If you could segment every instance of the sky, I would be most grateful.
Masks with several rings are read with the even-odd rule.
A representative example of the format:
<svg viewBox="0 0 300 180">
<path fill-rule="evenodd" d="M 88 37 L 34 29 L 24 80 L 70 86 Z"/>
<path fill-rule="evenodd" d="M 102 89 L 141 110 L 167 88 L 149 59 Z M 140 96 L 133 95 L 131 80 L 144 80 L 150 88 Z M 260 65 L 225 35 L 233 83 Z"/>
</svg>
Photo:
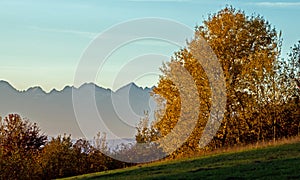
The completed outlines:
<svg viewBox="0 0 300 180">
<path fill-rule="evenodd" d="M 256 0 L 249 2 L 233 0 L 229 1 L 215 0 L 210 1 L 202 0 L 100 0 L 0 0 L 0 80 L 6 80 L 19 90 L 25 90 L 33 86 L 41 86 L 47 93 L 53 89 L 61 90 L 67 85 L 73 85 L 76 72 L 84 54 L 95 38 L 119 24 L 125 23 L 135 19 L 151 18 L 158 18 L 167 19 L 185 25 L 193 30 L 196 25 L 201 25 L 208 15 L 216 12 L 228 5 L 244 10 L 247 15 L 260 14 L 279 30 L 283 32 L 283 57 L 288 52 L 290 47 L 297 43 L 300 38 L 300 24 L 298 18 L 300 14 L 300 1 L 278 1 Z M 143 87 L 156 85 L 162 61 L 168 61 L 173 54 L 180 49 L 181 45 L 155 39 L 143 39 L 123 45 L 112 52 L 95 76 L 94 82 L 100 86 L 107 88 L 116 89 L 132 81 Z M 110 37 L 111 42 L 125 35 L 121 31 L 119 36 Z M 135 31 L 145 30 L 143 26 L 133 27 Z M 129 74 L 136 71 L 135 77 Z M 192 32 L 189 37 L 181 37 L 187 39 L 192 37 Z M 169 31 L 175 35 L 176 31 Z M 144 74 L 137 74 L 143 70 Z"/>
</svg>

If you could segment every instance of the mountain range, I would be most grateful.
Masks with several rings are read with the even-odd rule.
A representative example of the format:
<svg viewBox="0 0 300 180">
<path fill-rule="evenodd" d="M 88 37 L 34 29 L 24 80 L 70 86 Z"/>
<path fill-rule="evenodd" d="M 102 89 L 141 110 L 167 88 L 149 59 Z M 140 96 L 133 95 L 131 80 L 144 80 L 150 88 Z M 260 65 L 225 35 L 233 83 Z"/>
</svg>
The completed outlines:
<svg viewBox="0 0 300 180">
<path fill-rule="evenodd" d="M 150 94 L 153 88 L 142 88 L 133 83 L 128 84 L 115 91 L 100 87 L 93 83 L 86 83 L 77 88 L 72 86 L 67 86 L 60 91 L 54 90 L 47 93 L 40 87 L 32 87 L 24 91 L 19 91 L 5 81 L 0 81 L 0 116 L 4 117 L 8 114 L 13 113 L 17 113 L 26 119 L 37 124 L 46 135 L 51 136 L 56 136 L 60 134 L 71 134 L 73 138 L 78 138 L 83 137 L 89 139 L 93 138 L 98 132 L 104 132 L 108 134 L 107 138 L 114 138 L 118 137 L 125 138 L 133 138 L 135 134 L 137 124 L 144 116 L 145 110 L 152 114 L 156 106 L 154 101 Z M 73 100 L 78 95 L 83 95 L 80 97 L 88 97 L 76 102 Z M 94 97 L 94 101 L 88 101 L 89 97 Z M 91 111 L 94 107 L 98 112 Z"/>
</svg>

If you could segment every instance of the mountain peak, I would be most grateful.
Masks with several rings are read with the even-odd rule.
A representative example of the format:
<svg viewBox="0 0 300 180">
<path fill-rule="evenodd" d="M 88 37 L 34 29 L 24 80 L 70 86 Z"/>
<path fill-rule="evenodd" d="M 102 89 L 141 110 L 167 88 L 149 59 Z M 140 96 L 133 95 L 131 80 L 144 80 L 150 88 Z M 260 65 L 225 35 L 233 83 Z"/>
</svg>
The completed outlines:
<svg viewBox="0 0 300 180">
<path fill-rule="evenodd" d="M 0 80 L 0 88 L 12 89 L 14 91 L 20 92 L 18 90 L 13 87 L 10 83 L 4 80 Z"/>
<path fill-rule="evenodd" d="M 50 94 L 60 92 L 55 88 L 54 88 L 48 93 Z"/>
<path fill-rule="evenodd" d="M 98 132 L 107 132 L 105 127 L 96 125 L 101 118 L 113 132 L 118 132 L 120 137 L 134 137 L 135 132 L 135 128 L 127 128 L 136 125 L 144 115 L 144 111 L 146 110 L 150 112 L 153 108 L 149 106 L 150 98 L 150 94 L 134 83 L 130 83 L 125 86 L 124 89 L 117 94 L 112 94 L 112 90 L 102 88 L 92 83 L 87 83 L 82 85 L 80 89 L 73 86 L 65 86 L 64 89 L 58 91 L 55 89 L 49 92 L 45 93 L 42 88 L 37 86 L 29 88 L 25 91 L 17 91 L 8 83 L 4 81 L 0 81 L 0 98 L 2 103 L 0 103 L 0 114 L 7 114 L 11 112 L 19 112 L 39 123 L 45 132 L 51 136 L 55 136 L 69 131 L 72 135 L 78 136 L 82 136 L 82 133 L 78 123 L 78 117 L 83 119 L 85 124 L 84 127 L 88 128 L 87 137 L 92 138 Z M 78 105 L 77 109 L 74 109 L 74 95 L 72 90 L 74 90 L 75 94 L 86 95 L 86 93 L 95 93 L 94 95 L 95 104 L 90 104 L 90 96 L 83 96 L 83 98 Z M 116 95 L 116 98 L 112 98 L 112 95 Z M 94 114 L 93 110 L 94 106 L 96 110 Z M 125 123 L 119 123 L 124 120 Z"/>
<path fill-rule="evenodd" d="M 91 82 L 87 83 L 85 83 L 80 86 L 79 88 L 87 87 L 91 87 L 91 86 L 96 88 L 97 87 L 98 87 L 95 83 Z"/>
<path fill-rule="evenodd" d="M 12 87 L 10 83 L 6 81 L 2 80 L 0 80 L 0 86 L 11 86 Z"/>
<path fill-rule="evenodd" d="M 132 87 L 136 88 L 140 88 L 142 87 L 138 87 L 134 82 L 131 82 L 119 88 L 118 90 L 128 88 L 134 88 Z"/>
<path fill-rule="evenodd" d="M 62 90 L 58 90 L 55 88 L 53 88 L 50 92 L 46 93 L 40 86 L 36 86 L 30 87 L 26 90 L 22 91 L 19 91 L 15 88 L 8 82 L 4 80 L 0 80 L 0 88 L 7 88 L 12 89 L 18 92 L 34 92 L 46 94 L 56 93 L 74 89 L 79 89 L 89 87 L 89 88 L 92 87 L 98 90 L 102 89 L 108 91 L 113 91 L 109 88 L 105 88 L 101 87 L 96 84 L 92 82 L 82 84 L 80 87 L 76 88 L 74 86 L 66 85 Z M 114 92 L 117 92 L 128 88 L 132 89 L 130 88 L 145 90 L 149 91 L 149 90 L 153 89 L 154 86 L 150 88 L 148 87 L 144 87 L 144 88 L 139 86 L 133 82 L 131 82 L 119 88 Z"/>
<path fill-rule="evenodd" d="M 30 93 L 39 93 L 46 94 L 46 93 L 42 88 L 38 86 L 36 86 L 28 88 L 25 92 Z"/>
</svg>

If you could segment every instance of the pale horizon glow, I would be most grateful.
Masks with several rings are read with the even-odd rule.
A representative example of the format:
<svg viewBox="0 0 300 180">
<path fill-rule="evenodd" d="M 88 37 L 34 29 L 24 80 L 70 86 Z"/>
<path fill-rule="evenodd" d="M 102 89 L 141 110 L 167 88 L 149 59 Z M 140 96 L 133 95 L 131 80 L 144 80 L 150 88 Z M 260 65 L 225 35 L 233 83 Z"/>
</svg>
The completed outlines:
<svg viewBox="0 0 300 180">
<path fill-rule="evenodd" d="M 61 90 L 66 86 L 72 86 L 77 66 L 84 51 L 92 41 L 96 37 L 102 32 L 117 24 L 134 19 L 149 17 L 155 17 L 173 20 L 188 26 L 192 29 L 197 25 L 201 25 L 203 20 L 207 18 L 209 14 L 215 13 L 227 5 L 232 5 L 236 8 L 244 10 L 247 15 L 260 14 L 274 26 L 278 31 L 282 30 L 283 38 L 283 45 L 282 56 L 286 56 L 292 46 L 300 40 L 300 24 L 296 21 L 300 14 L 300 1 L 294 0 L 286 1 L 273 1 L 257 0 L 250 2 L 246 2 L 233 0 L 229 1 L 179 0 L 106 0 L 102 1 L 90 0 L 83 1 L 77 0 L 46 0 L 42 1 L 32 0 L 1 0 L 0 5 L 1 36 L 0 47 L 0 80 L 6 80 L 18 90 L 26 90 L 31 87 L 40 86 L 45 92 L 49 92 L 53 89 Z M 157 84 L 159 74 L 157 72 L 135 79 L 131 79 L 125 75 L 116 87 L 111 86 L 113 80 L 122 65 L 138 54 L 156 53 L 162 55 L 160 62 L 166 62 L 180 47 L 169 44 L 151 41 L 132 44 L 112 56 L 102 76 L 94 79 L 97 85 L 105 88 L 116 89 L 130 82 L 134 82 L 138 85 L 144 87 L 151 87 Z M 136 66 L 128 67 L 128 71 L 134 71 L 144 66 L 136 64 Z M 153 68 L 158 70 L 162 64 L 157 62 L 152 64 Z M 120 34 L 108 38 L 114 39 L 126 34 Z"/>
</svg>

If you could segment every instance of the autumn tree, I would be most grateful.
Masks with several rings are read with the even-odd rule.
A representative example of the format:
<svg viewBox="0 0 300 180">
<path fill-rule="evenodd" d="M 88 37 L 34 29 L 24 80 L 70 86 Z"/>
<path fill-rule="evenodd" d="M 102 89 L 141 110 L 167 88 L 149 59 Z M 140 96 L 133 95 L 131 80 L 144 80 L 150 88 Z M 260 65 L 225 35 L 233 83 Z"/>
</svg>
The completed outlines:
<svg viewBox="0 0 300 180">
<path fill-rule="evenodd" d="M 39 159 L 42 169 L 42 179 L 49 179 L 73 176 L 81 174 L 97 172 L 121 167 L 120 162 L 117 161 L 104 154 L 104 152 L 108 153 L 106 141 L 106 135 L 102 136 L 99 132 L 94 139 L 94 144 L 85 139 L 79 139 L 75 141 L 77 142 L 72 142 L 71 135 L 67 136 L 65 133 L 63 136 L 60 135 L 48 142 L 43 149 Z"/>
<path fill-rule="evenodd" d="M 148 112 L 144 112 L 145 116 L 141 120 L 136 128 L 137 129 L 137 133 L 135 139 L 136 139 L 136 143 L 131 145 L 132 146 L 126 146 L 119 152 L 117 152 L 120 156 L 127 157 L 126 160 L 131 162 L 140 163 L 154 161 L 166 156 L 162 149 L 159 145 L 158 143 L 154 142 L 154 138 L 157 132 L 155 130 L 150 128 L 151 126 L 150 120 Z"/>
<path fill-rule="evenodd" d="M 122 162 L 114 159 L 105 154 L 111 153 L 107 146 L 106 135 L 98 133 L 94 139 L 93 143 L 85 139 L 72 140 L 71 135 L 60 135 L 48 141 L 46 136 L 41 133 L 39 127 L 35 124 L 23 119 L 20 115 L 15 114 L 11 114 L 3 119 L 0 117 L 0 179 L 50 179 L 77 175 L 82 174 L 102 171 L 110 169 L 114 169 L 132 165 L 132 164 Z"/>
<path fill-rule="evenodd" d="M 210 45 L 216 54 L 222 65 L 226 81 L 227 97 L 226 112 L 222 125 L 216 139 L 220 141 L 222 146 L 240 143 L 249 143 L 254 140 L 259 140 L 264 138 L 262 133 L 264 129 L 260 110 L 268 100 L 265 90 L 269 89 L 268 85 L 270 76 L 274 75 L 275 71 L 273 69 L 280 51 L 280 38 L 275 29 L 262 16 L 247 16 L 241 11 L 230 7 L 222 10 L 216 14 L 210 17 L 204 22 L 204 26 L 197 27 L 196 35 L 203 37 Z M 254 116 L 258 113 L 258 117 Z"/>
<path fill-rule="evenodd" d="M 287 61 L 281 62 L 284 63 L 285 70 L 289 76 L 289 79 L 292 81 L 294 89 L 294 95 L 295 97 L 299 97 L 300 93 L 300 40 L 297 45 L 296 43 L 291 49 L 291 51 L 288 55 Z"/>
<path fill-rule="evenodd" d="M 40 157 L 40 162 L 42 167 L 43 173 L 43 178 L 46 179 L 50 179 L 75 175 L 78 173 L 75 171 L 78 167 L 77 168 L 78 163 L 76 162 L 81 159 L 80 158 L 75 156 L 76 154 L 73 150 L 73 146 L 72 142 L 71 135 L 67 136 L 66 134 L 63 136 L 60 135 L 55 138 L 53 138 L 50 142 L 46 144 L 42 151 L 42 153 Z"/>
<path fill-rule="evenodd" d="M 89 170 L 89 172 L 97 172 L 106 170 L 111 169 L 121 168 L 122 166 L 122 162 L 120 162 L 110 157 L 110 153 L 112 153 L 108 147 L 106 136 L 106 133 L 102 133 L 102 135 L 99 131 L 94 138 L 91 150 L 88 154 Z"/>
<path fill-rule="evenodd" d="M 299 104 L 300 96 L 300 41 L 295 45 L 291 49 L 291 51 L 286 59 L 281 59 L 280 64 L 281 65 L 278 73 L 282 83 L 280 83 L 281 87 L 278 87 L 283 90 L 277 94 L 281 95 L 286 94 L 285 96 L 281 98 L 281 104 L 283 104 L 281 108 L 283 112 L 281 115 L 282 117 L 278 123 L 278 130 L 275 132 L 277 136 L 283 136 L 287 137 L 296 135 L 300 135 L 300 102 Z"/>
<path fill-rule="evenodd" d="M 46 144 L 47 137 L 41 134 L 40 130 L 36 124 L 33 124 L 28 121 L 23 119 L 17 114 L 10 114 L 0 122 L 0 131 L 1 163 L 1 179 L 28 179 L 37 178 L 40 172 L 39 171 L 38 156 L 42 148 Z"/>
<path fill-rule="evenodd" d="M 260 134 L 262 140 L 268 140 L 273 139 L 275 142 L 278 138 L 294 136 L 298 134 L 299 120 L 299 116 L 297 116 L 299 109 L 299 93 L 297 85 L 297 81 L 299 78 L 299 45 L 297 48 L 296 44 L 287 58 L 281 58 L 279 57 L 273 62 L 272 73 L 265 74 L 261 81 L 261 85 L 256 94 L 257 102 L 259 109 L 255 110 L 255 113 L 251 116 L 258 119 L 259 125 Z"/>
<path fill-rule="evenodd" d="M 208 43 L 220 62 L 224 75 L 226 86 L 226 108 L 224 119 L 216 119 L 222 122 L 220 129 L 208 147 L 213 149 L 222 146 L 227 146 L 241 143 L 242 144 L 254 142 L 258 140 L 264 139 L 264 128 L 275 126 L 272 119 L 266 122 L 263 120 L 264 116 L 261 110 L 270 100 L 270 96 L 276 92 L 267 90 L 271 79 L 276 72 L 274 68 L 280 52 L 280 46 L 281 40 L 275 29 L 261 16 L 247 16 L 243 11 L 230 7 L 226 7 L 217 13 L 209 15 L 208 19 L 204 21 L 202 26 L 197 26 L 195 30 L 194 38 L 188 43 L 187 47 L 174 54 L 170 62 L 166 63 L 161 69 L 164 75 L 160 77 L 159 85 L 153 91 L 156 96 L 159 105 L 164 104 L 164 110 L 158 110 L 158 114 L 155 123 L 152 128 L 158 131 L 157 139 L 165 137 L 171 132 L 178 122 L 179 117 L 184 116 L 186 120 L 193 118 L 193 114 L 189 114 L 189 112 L 181 112 L 182 108 L 182 95 L 179 90 L 183 88 L 191 95 L 198 94 L 194 101 L 199 101 L 199 113 L 196 126 L 187 140 L 174 154 L 177 156 L 181 154 L 186 154 L 199 150 L 199 141 L 202 135 L 204 127 L 210 116 L 218 116 L 215 114 L 210 114 L 212 107 L 212 101 L 211 97 L 212 93 L 210 85 L 209 79 L 203 67 L 209 66 L 210 60 L 201 65 L 195 55 L 195 53 L 202 53 L 204 58 L 210 59 L 207 49 L 203 48 L 203 40 Z M 187 79 L 181 79 L 180 83 L 175 83 L 171 76 L 182 68 L 186 70 L 194 80 L 192 84 L 186 84 Z M 190 111 L 196 107 L 190 105 Z M 183 128 L 191 128 L 188 124 Z M 196 85 L 196 90 L 191 86 Z"/>
</svg>

